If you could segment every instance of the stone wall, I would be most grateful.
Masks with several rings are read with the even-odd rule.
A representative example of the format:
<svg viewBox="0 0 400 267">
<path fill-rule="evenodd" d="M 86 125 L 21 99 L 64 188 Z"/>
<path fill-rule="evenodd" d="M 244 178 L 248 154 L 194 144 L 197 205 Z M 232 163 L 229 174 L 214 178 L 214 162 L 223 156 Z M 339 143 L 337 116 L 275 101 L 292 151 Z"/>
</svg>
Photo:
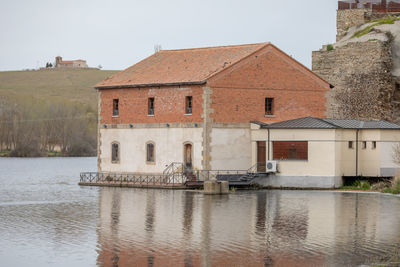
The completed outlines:
<svg viewBox="0 0 400 267">
<path fill-rule="evenodd" d="M 354 26 L 358 26 L 372 21 L 378 19 L 392 17 L 396 17 L 400 16 L 400 12 L 386 12 L 388 13 L 374 11 L 371 9 L 348 9 L 346 10 L 337 10 L 337 30 L 336 41 L 340 40 L 345 36 L 348 29 Z"/>
<path fill-rule="evenodd" d="M 368 13 L 372 13 L 370 9 L 349 9 L 347 10 L 338 10 L 337 13 L 337 35 L 336 39 L 337 41 L 341 39 L 345 34 L 349 28 L 355 26 L 364 24 L 367 20 L 366 16 L 368 16 Z"/>
<path fill-rule="evenodd" d="M 331 51 L 314 51 L 312 62 L 314 72 L 336 87 L 330 91 L 328 98 L 328 115 L 331 117 L 341 118 L 374 119 L 381 119 L 395 121 L 393 103 L 396 86 L 391 74 L 392 68 L 392 50 L 391 41 L 386 42 L 376 41 L 370 41 L 366 42 L 358 42 L 350 43 L 342 47 L 338 47 Z"/>
</svg>

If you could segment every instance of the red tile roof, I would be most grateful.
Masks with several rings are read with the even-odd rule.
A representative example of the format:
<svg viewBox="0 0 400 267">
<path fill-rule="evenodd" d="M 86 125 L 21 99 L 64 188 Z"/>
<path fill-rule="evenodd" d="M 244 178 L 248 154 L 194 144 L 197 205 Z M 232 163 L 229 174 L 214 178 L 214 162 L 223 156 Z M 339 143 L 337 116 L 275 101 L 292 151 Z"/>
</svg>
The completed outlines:
<svg viewBox="0 0 400 267">
<path fill-rule="evenodd" d="M 162 50 L 143 60 L 134 65 L 95 85 L 95 88 L 135 87 L 146 86 L 171 85 L 186 84 L 203 84 L 211 76 L 219 72 L 268 45 L 269 43 L 253 44 L 201 48 L 172 50 Z"/>
</svg>

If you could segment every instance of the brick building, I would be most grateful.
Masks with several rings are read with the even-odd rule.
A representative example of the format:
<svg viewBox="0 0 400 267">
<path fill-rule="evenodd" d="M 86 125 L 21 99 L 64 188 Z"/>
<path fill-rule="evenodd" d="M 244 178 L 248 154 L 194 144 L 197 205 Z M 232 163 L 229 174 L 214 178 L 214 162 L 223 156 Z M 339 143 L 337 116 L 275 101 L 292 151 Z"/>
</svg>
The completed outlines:
<svg viewBox="0 0 400 267">
<path fill-rule="evenodd" d="M 110 172 L 161 173 L 170 162 L 182 162 L 188 167 L 201 170 L 240 169 L 248 169 L 252 163 L 251 121 L 270 123 L 308 116 L 325 117 L 326 109 L 326 95 L 330 90 L 330 84 L 270 43 L 175 50 L 163 50 L 118 73 L 95 86 L 99 93 L 98 171 Z"/>
</svg>

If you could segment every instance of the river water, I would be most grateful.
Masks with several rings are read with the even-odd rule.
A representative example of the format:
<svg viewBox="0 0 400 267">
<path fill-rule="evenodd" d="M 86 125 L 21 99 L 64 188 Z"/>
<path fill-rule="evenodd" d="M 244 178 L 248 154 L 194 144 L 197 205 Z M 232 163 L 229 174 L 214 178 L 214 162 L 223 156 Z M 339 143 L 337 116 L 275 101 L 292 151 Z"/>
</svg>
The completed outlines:
<svg viewBox="0 0 400 267">
<path fill-rule="evenodd" d="M 386 195 L 312 191 L 237 191 L 226 196 L 206 196 L 197 192 L 119 188 L 81 187 L 77 185 L 80 171 L 96 171 L 96 158 L 48 158 L 28 159 L 0 158 L 0 266 L 352 266 L 400 260 L 400 198 Z"/>
</svg>

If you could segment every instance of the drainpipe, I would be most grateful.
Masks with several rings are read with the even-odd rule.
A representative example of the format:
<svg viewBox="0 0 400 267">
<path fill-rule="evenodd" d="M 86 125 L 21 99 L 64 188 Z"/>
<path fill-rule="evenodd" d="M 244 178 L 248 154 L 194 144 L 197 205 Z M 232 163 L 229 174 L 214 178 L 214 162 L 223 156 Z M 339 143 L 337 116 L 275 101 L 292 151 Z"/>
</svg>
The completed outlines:
<svg viewBox="0 0 400 267">
<path fill-rule="evenodd" d="M 359 129 L 357 129 L 356 132 L 356 177 L 358 177 L 358 137 Z"/>
<path fill-rule="evenodd" d="M 267 131 L 268 129 L 268 137 L 267 152 L 267 159 L 269 162 L 270 158 L 270 130 L 268 127 Z"/>
</svg>

